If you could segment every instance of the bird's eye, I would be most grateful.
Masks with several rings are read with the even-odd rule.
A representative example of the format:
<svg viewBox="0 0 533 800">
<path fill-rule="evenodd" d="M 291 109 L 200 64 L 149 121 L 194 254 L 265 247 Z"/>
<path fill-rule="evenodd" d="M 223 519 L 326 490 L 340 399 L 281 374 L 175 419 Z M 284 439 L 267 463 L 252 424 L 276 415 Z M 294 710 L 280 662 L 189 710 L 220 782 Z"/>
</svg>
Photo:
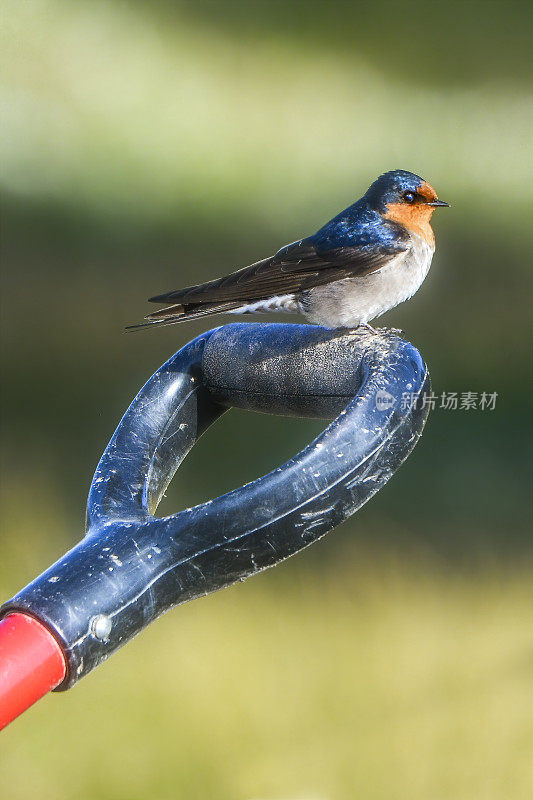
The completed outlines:
<svg viewBox="0 0 533 800">
<path fill-rule="evenodd" d="M 408 203 L 414 203 L 415 199 L 415 194 L 410 191 L 406 191 L 403 196 L 405 201 Z"/>
</svg>

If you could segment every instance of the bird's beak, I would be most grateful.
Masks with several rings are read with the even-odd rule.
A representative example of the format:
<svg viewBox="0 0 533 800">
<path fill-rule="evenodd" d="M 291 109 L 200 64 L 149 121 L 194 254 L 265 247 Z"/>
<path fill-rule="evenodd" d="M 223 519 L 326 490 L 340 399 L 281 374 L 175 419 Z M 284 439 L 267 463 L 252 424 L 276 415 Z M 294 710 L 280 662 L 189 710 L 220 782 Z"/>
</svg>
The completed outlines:
<svg viewBox="0 0 533 800">
<path fill-rule="evenodd" d="M 435 200 L 427 203 L 427 205 L 434 207 L 450 207 L 450 204 L 447 203 L 439 199 Z"/>
</svg>

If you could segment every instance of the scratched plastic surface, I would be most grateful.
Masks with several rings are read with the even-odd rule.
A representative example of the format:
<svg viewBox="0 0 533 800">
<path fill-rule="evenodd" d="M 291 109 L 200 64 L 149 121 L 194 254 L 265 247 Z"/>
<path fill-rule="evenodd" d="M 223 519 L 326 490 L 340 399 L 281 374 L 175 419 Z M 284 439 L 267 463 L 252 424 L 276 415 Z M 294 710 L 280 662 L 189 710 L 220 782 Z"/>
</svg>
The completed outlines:
<svg viewBox="0 0 533 800">
<path fill-rule="evenodd" d="M 411 452 L 422 432 L 427 413 L 422 403 L 402 404 L 404 393 L 415 399 L 430 387 L 427 370 L 417 349 L 393 333 L 342 332 L 304 325 L 235 323 L 207 332 L 183 347 L 152 376 L 129 407 L 101 459 L 92 482 L 88 502 L 86 535 L 75 547 L 1 608 L 2 615 L 14 610 L 26 611 L 43 621 L 63 644 L 69 669 L 60 689 L 68 688 L 169 608 L 246 578 L 298 552 L 350 516 L 383 485 Z M 231 406 L 272 413 L 336 418 L 309 446 L 276 470 L 228 494 L 164 518 L 153 516 L 159 501 L 180 463 L 205 429 Z"/>
</svg>

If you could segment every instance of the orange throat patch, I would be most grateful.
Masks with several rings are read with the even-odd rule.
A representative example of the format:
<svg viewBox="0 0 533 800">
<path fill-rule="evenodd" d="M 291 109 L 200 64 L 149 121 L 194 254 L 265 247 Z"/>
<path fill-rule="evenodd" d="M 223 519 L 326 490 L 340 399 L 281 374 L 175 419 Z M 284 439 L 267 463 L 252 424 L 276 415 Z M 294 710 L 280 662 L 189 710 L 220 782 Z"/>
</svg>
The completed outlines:
<svg viewBox="0 0 533 800">
<path fill-rule="evenodd" d="M 406 203 L 392 203 L 387 206 L 387 210 L 384 215 L 384 219 L 399 223 L 409 231 L 421 237 L 433 248 L 435 244 L 434 234 L 430 224 L 431 216 L 436 208 L 422 204 L 410 205 Z"/>
</svg>

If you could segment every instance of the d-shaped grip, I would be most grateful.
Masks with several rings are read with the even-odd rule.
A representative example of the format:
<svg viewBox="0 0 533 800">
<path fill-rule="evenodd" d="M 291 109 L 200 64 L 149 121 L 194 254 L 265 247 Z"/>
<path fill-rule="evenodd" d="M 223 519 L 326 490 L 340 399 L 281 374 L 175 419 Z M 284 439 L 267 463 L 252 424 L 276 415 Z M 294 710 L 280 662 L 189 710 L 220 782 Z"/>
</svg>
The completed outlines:
<svg viewBox="0 0 533 800">
<path fill-rule="evenodd" d="M 40 619 L 54 634 L 64 649 L 69 668 L 60 689 L 68 688 L 168 608 L 223 587 L 273 565 L 316 540 L 352 514 L 384 484 L 412 450 L 423 428 L 428 409 L 418 400 L 429 387 L 428 373 L 417 349 L 394 334 L 330 330 L 313 326 L 269 324 L 233 324 L 209 331 L 188 344 L 159 369 L 138 394 L 121 421 L 96 470 L 88 499 L 88 529 L 84 540 L 2 607 L 1 615 L 20 610 Z M 153 514 L 176 469 L 202 432 L 231 405 L 271 413 L 337 417 L 316 440 L 284 465 L 249 484 L 206 503 L 158 520 Z"/>
</svg>

